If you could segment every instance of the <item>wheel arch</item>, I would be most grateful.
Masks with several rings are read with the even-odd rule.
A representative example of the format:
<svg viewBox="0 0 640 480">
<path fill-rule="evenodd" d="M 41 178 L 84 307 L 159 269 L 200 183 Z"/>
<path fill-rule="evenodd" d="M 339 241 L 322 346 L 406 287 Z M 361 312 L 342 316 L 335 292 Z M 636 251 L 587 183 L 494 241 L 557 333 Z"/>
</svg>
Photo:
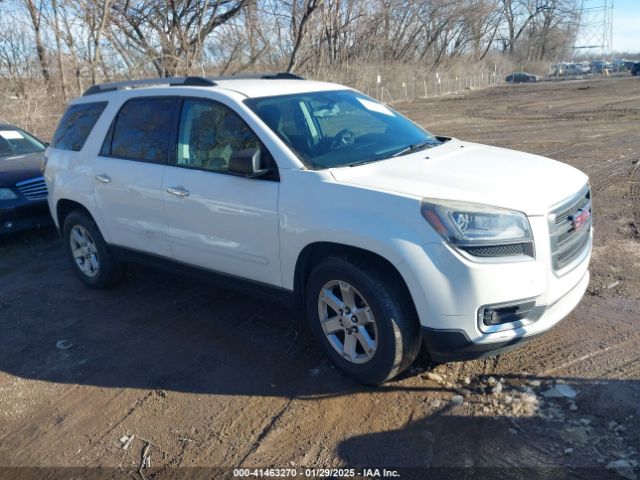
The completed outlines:
<svg viewBox="0 0 640 480">
<path fill-rule="evenodd" d="M 294 272 L 294 290 L 296 298 L 300 305 L 304 304 L 305 290 L 307 280 L 313 269 L 324 258 L 332 256 L 345 258 L 352 262 L 365 262 L 387 275 L 391 276 L 395 284 L 399 286 L 401 292 L 415 312 L 415 305 L 406 281 L 396 267 L 384 257 L 372 251 L 344 244 L 329 242 L 315 242 L 304 247 L 298 256 Z"/>
<path fill-rule="evenodd" d="M 94 217 L 91 213 L 85 206 L 78 202 L 73 200 L 65 199 L 59 199 L 56 205 L 56 215 L 59 231 L 63 231 L 65 220 L 70 213 L 74 211 L 80 211 L 86 214 L 95 221 Z"/>
</svg>

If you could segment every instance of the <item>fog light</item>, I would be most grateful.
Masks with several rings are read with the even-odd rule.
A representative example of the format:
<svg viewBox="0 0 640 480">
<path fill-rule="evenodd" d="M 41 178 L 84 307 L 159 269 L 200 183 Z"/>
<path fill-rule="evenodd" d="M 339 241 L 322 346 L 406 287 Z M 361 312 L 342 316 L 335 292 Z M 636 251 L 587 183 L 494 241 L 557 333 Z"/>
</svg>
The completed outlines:
<svg viewBox="0 0 640 480">
<path fill-rule="evenodd" d="M 479 321 L 488 326 L 492 326 L 515 322 L 526 319 L 527 317 L 535 307 L 535 301 L 526 301 L 517 303 L 488 305 L 479 309 L 478 313 Z"/>
<path fill-rule="evenodd" d="M 6 221 L 4 224 L 4 228 L 7 230 L 12 230 L 15 228 L 15 224 L 11 221 Z"/>
</svg>

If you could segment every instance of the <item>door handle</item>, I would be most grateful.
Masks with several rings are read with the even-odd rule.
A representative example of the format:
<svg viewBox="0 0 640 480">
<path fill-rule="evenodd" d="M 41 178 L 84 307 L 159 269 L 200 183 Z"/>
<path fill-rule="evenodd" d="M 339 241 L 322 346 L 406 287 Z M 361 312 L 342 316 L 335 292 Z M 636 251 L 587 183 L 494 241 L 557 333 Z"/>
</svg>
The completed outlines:
<svg viewBox="0 0 640 480">
<path fill-rule="evenodd" d="M 106 174 L 99 174 L 95 176 L 95 178 L 96 180 L 102 183 L 110 183 L 112 179 Z"/>
<path fill-rule="evenodd" d="M 166 189 L 167 193 L 168 193 L 181 198 L 187 197 L 191 194 L 190 193 L 189 191 L 181 187 L 170 187 Z"/>
</svg>

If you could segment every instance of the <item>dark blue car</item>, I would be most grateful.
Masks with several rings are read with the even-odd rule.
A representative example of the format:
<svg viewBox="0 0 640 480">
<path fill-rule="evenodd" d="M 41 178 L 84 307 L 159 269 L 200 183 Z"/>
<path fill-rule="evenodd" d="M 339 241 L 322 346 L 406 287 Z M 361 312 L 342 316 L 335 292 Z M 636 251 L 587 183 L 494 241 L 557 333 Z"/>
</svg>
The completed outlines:
<svg viewBox="0 0 640 480">
<path fill-rule="evenodd" d="M 47 189 L 41 171 L 46 144 L 23 130 L 12 125 L 0 124 L 0 235 L 33 228 L 49 224 L 51 220 L 47 202 Z"/>
</svg>

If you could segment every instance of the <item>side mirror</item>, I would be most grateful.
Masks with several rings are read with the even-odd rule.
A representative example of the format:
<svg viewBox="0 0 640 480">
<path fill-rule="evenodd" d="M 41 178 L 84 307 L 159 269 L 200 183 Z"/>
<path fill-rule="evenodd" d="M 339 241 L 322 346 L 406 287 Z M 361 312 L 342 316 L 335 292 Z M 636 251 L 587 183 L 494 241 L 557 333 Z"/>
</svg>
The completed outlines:
<svg viewBox="0 0 640 480">
<path fill-rule="evenodd" d="M 233 152 L 230 158 L 228 168 L 228 172 L 238 175 L 249 177 L 257 177 L 262 176 L 270 172 L 270 169 L 262 168 L 261 153 L 259 149 L 251 148 Z"/>
</svg>

